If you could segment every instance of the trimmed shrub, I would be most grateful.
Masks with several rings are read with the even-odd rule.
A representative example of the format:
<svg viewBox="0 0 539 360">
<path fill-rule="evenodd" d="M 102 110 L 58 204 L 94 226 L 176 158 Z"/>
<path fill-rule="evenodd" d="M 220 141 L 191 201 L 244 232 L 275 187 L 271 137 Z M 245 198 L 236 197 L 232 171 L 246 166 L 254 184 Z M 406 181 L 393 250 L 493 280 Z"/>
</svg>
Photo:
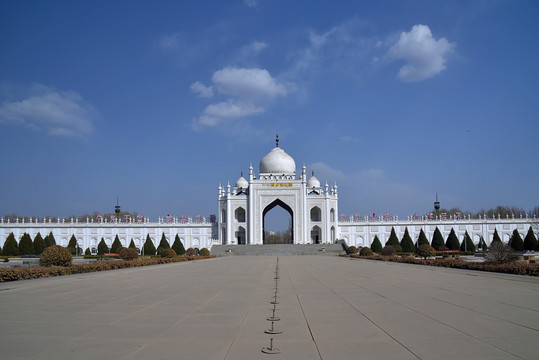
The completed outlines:
<svg viewBox="0 0 539 360">
<path fill-rule="evenodd" d="M 54 237 L 52 231 L 45 237 L 44 241 L 45 243 L 45 247 L 48 247 L 52 245 L 56 245 L 56 242 Z"/>
<path fill-rule="evenodd" d="M 114 240 L 111 246 L 110 252 L 113 253 L 119 253 L 119 252 L 123 247 L 123 246 L 120 241 L 118 235 L 116 235 Z"/>
<path fill-rule="evenodd" d="M 418 256 L 423 257 L 425 260 L 427 257 L 431 257 L 436 256 L 436 250 L 431 246 L 427 244 L 423 244 L 418 247 L 417 252 L 416 252 Z"/>
<path fill-rule="evenodd" d="M 370 256 L 374 255 L 374 253 L 371 249 L 367 247 L 363 247 L 360 251 L 359 255 L 362 256 Z"/>
<path fill-rule="evenodd" d="M 144 255 L 154 255 L 156 254 L 156 250 L 154 245 L 153 242 L 148 234 L 145 242 L 143 247 Z"/>
<path fill-rule="evenodd" d="M 185 252 L 186 252 L 182 242 L 181 241 L 178 234 L 177 236 L 176 234 L 175 240 L 172 246 L 172 249 L 180 256 L 185 254 Z"/>
<path fill-rule="evenodd" d="M 473 252 L 475 252 L 475 245 L 472 240 L 467 231 L 466 231 L 462 242 L 460 247 L 460 251 Z"/>
<path fill-rule="evenodd" d="M 531 226 L 530 226 L 528 231 L 525 237 L 524 242 L 524 250 L 534 250 L 537 248 L 538 242 L 535 236 Z"/>
<path fill-rule="evenodd" d="M 75 236 L 74 233 L 71 237 L 67 247 L 71 253 L 72 255 L 76 255 L 77 243 L 77 241 Z"/>
<path fill-rule="evenodd" d="M 417 243 L 417 247 L 422 246 L 420 245 L 425 245 L 425 244 L 430 246 L 429 242 L 422 228 L 420 231 L 420 232 Z"/>
<path fill-rule="evenodd" d="M 346 251 L 347 254 L 357 254 L 358 252 L 358 251 L 357 247 L 353 246 L 349 246 Z"/>
<path fill-rule="evenodd" d="M 396 250 L 393 246 L 389 245 L 387 245 L 381 250 L 380 254 L 384 256 L 396 256 Z"/>
<path fill-rule="evenodd" d="M 131 239 L 131 241 L 129 245 L 129 248 L 131 248 L 136 250 L 136 246 L 133 239 Z"/>
<path fill-rule="evenodd" d="M 33 242 L 29 234 L 28 233 L 24 233 L 19 243 L 19 255 L 25 255 L 34 254 Z"/>
<path fill-rule="evenodd" d="M 166 237 L 163 231 L 162 235 L 161 240 L 159 244 L 158 248 L 166 249 L 170 248 L 170 245 L 166 238 Z"/>
<path fill-rule="evenodd" d="M 382 250 L 382 246 L 380 240 L 379 240 L 377 235 L 376 235 L 370 247 L 373 252 L 378 253 Z"/>
<path fill-rule="evenodd" d="M 185 255 L 190 256 L 195 256 L 196 254 L 196 250 L 192 248 L 188 248 L 186 251 Z"/>
<path fill-rule="evenodd" d="M 38 233 L 34 239 L 33 243 L 34 249 L 36 255 L 40 255 L 43 251 L 45 248 L 45 244 L 44 240 L 40 234 L 39 231 Z"/>
<path fill-rule="evenodd" d="M 451 228 L 451 230 L 446 242 L 445 245 L 449 250 L 459 250 L 460 246 L 460 243 L 457 237 L 453 228 Z"/>
<path fill-rule="evenodd" d="M 98 255 L 104 255 L 104 254 L 109 252 L 109 249 L 103 238 L 102 238 L 98 245 Z"/>
<path fill-rule="evenodd" d="M 129 261 L 130 260 L 132 260 L 138 258 L 138 253 L 136 249 L 130 248 L 121 248 L 119 251 L 119 255 L 121 259 Z"/>
<path fill-rule="evenodd" d="M 210 255 L 210 251 L 206 248 L 201 248 L 199 252 L 199 256 L 208 256 Z"/>
<path fill-rule="evenodd" d="M 513 232 L 513 234 L 510 239 L 509 244 L 515 251 L 523 251 L 524 249 L 524 243 L 517 229 L 516 228 Z M 19 248 L 20 250 L 20 246 L 19 244 Z"/>
<path fill-rule="evenodd" d="M 479 246 L 477 247 L 481 249 L 481 251 L 487 251 L 488 247 L 483 237 L 481 235 L 480 240 L 478 245 Z"/>
<path fill-rule="evenodd" d="M 406 226 L 405 231 L 405 232 L 401 241 L 400 245 L 402 249 L 403 253 L 404 252 L 414 253 L 416 250 L 412 240 Z"/>
<path fill-rule="evenodd" d="M 385 245 L 387 246 L 389 245 L 393 247 L 396 251 L 402 251 L 402 248 L 400 244 L 397 236 L 393 227 L 392 227 L 390 236 Z"/>
<path fill-rule="evenodd" d="M 443 237 L 439 229 L 436 227 L 434 232 L 432 241 L 431 245 L 436 251 L 443 250 L 445 247 L 445 245 Z"/>
<path fill-rule="evenodd" d="M 17 256 L 19 255 L 19 251 L 17 242 L 13 233 L 10 233 L 7 238 L 4 244 L 2 251 L 3 256 Z"/>
<path fill-rule="evenodd" d="M 172 258 L 177 256 L 176 252 L 172 249 L 170 248 L 166 248 L 161 250 L 160 255 L 163 258 Z"/>
<path fill-rule="evenodd" d="M 72 264 L 72 257 L 71 253 L 68 249 L 61 246 L 56 245 L 52 245 L 44 250 L 40 257 L 40 266 L 68 266 Z"/>
<path fill-rule="evenodd" d="M 84 255 L 87 256 L 91 256 L 91 252 L 90 248 L 86 248 Z"/>
</svg>

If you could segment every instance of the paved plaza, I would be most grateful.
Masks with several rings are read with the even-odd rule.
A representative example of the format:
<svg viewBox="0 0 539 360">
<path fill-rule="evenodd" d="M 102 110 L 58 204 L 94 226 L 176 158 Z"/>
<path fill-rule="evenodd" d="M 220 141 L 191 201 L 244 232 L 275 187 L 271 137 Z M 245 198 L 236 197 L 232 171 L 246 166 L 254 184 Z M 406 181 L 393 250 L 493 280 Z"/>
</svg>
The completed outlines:
<svg viewBox="0 0 539 360">
<path fill-rule="evenodd" d="M 284 256 L 279 258 L 279 301 L 275 329 L 282 330 L 282 335 L 268 335 L 263 332 L 272 325 L 265 319 L 271 315 L 276 256 L 230 256 L 216 259 L 0 284 L 0 358 L 5 359 L 118 359 L 133 360 L 166 359 L 483 359 L 539 359 L 539 278 L 527 277 L 323 256 Z M 260 349 L 268 346 L 272 336 L 280 354 L 263 354 Z"/>
</svg>

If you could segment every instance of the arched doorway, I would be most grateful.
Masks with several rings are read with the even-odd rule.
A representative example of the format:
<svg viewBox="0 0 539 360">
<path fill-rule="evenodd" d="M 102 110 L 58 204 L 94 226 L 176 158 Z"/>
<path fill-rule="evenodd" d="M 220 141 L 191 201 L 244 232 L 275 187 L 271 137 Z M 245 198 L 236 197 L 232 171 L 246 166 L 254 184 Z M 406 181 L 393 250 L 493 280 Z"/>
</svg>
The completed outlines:
<svg viewBox="0 0 539 360">
<path fill-rule="evenodd" d="M 245 230 L 241 225 L 236 232 L 235 236 L 236 236 L 238 246 L 239 245 L 245 245 L 246 243 L 246 232 Z"/>
<path fill-rule="evenodd" d="M 317 244 L 321 243 L 321 228 L 317 226 L 314 226 L 311 230 L 311 241 L 313 244 Z"/>
<path fill-rule="evenodd" d="M 262 215 L 263 219 L 263 244 L 293 244 L 294 235 L 293 232 L 294 227 L 293 220 L 293 212 L 291 208 L 285 203 L 279 199 L 276 199 L 265 208 Z M 274 236 L 270 232 L 266 230 L 266 214 L 275 208 L 275 207 L 279 207 L 285 210 L 289 214 L 288 225 L 288 230 L 286 228 L 280 236 Z"/>
</svg>

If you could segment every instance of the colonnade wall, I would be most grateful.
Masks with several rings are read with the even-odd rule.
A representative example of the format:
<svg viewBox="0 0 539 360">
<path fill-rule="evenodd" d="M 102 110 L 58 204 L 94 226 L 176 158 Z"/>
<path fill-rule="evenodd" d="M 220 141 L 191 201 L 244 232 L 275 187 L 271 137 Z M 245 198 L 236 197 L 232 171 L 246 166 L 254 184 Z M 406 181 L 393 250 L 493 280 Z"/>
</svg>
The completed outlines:
<svg viewBox="0 0 539 360">
<path fill-rule="evenodd" d="M 164 222 L 126 223 L 78 223 L 74 222 L 66 223 L 40 222 L 10 223 L 0 223 L 0 247 L 3 247 L 5 240 L 12 231 L 18 243 L 24 233 L 28 233 L 33 240 L 39 231 L 43 238 L 51 232 L 58 245 L 67 246 L 71 238 L 74 234 L 78 244 L 83 250 L 87 248 L 96 249 L 102 238 L 110 248 L 117 234 L 117 236 L 124 247 L 128 247 L 132 239 L 138 249 L 142 249 L 144 243 L 149 235 L 156 248 L 159 244 L 164 233 L 171 247 L 177 234 L 185 248 L 211 248 L 213 244 L 217 243 L 217 223 L 207 222 L 168 223 Z"/>
<path fill-rule="evenodd" d="M 339 228 L 340 232 L 339 239 L 344 239 L 349 246 L 370 246 L 377 235 L 383 247 L 390 236 L 392 227 L 401 241 L 407 228 L 412 241 L 416 242 L 422 229 L 430 243 L 432 239 L 435 229 L 438 228 L 446 240 L 452 228 L 461 242 L 466 231 L 476 245 L 482 236 L 484 240 L 489 246 L 493 238 L 494 231 L 497 230 L 500 239 L 504 242 L 508 242 L 514 230 L 517 229 L 523 240 L 529 228 L 534 224 L 538 224 L 538 219 L 524 218 L 492 219 L 479 219 L 441 220 L 410 220 L 376 221 L 343 221 L 339 222 Z"/>
</svg>

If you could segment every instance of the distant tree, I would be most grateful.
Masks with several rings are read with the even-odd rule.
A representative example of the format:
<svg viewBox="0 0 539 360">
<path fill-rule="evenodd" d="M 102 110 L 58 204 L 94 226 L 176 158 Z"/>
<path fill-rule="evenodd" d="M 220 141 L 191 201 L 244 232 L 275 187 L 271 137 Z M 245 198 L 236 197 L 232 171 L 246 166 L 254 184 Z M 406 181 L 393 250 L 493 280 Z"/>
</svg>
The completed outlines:
<svg viewBox="0 0 539 360">
<path fill-rule="evenodd" d="M 2 251 L 3 256 L 18 256 L 19 254 L 19 250 L 17 242 L 13 233 L 10 233 L 7 238 L 4 244 Z"/>
<path fill-rule="evenodd" d="M 179 235 L 176 235 L 175 240 L 173 244 L 172 248 L 176 253 L 177 255 L 181 255 L 180 256 L 185 254 L 185 249 L 179 237 Z"/>
<path fill-rule="evenodd" d="M 129 248 L 136 249 L 136 246 L 133 239 L 131 239 L 131 241 L 129 245 Z"/>
<path fill-rule="evenodd" d="M 376 235 L 371 245 L 371 250 L 376 253 L 378 253 L 382 250 L 382 246 L 380 240 L 379 240 L 377 235 Z"/>
<path fill-rule="evenodd" d="M 70 239 L 67 247 L 69 251 L 70 251 L 72 255 L 76 255 L 78 246 L 77 244 L 77 240 L 74 234 L 73 234 Z"/>
<path fill-rule="evenodd" d="M 45 247 L 48 247 L 52 245 L 56 245 L 56 242 L 54 237 L 52 231 L 45 237 L 44 242 L 45 240 Z"/>
<path fill-rule="evenodd" d="M 515 251 L 523 251 L 524 249 L 524 243 L 517 229 L 515 229 L 510 239 L 509 244 Z"/>
<path fill-rule="evenodd" d="M 385 245 L 386 246 L 390 245 L 391 246 L 397 251 L 401 251 L 402 249 L 397 236 L 393 227 L 392 227 L 390 236 Z"/>
<path fill-rule="evenodd" d="M 119 239 L 118 235 L 116 235 L 114 240 L 111 246 L 110 252 L 113 253 L 119 253 L 120 249 L 123 247 Z"/>
<path fill-rule="evenodd" d="M 144 244 L 144 254 L 147 255 L 154 255 L 156 254 L 156 250 L 154 245 L 148 233 L 146 240 Z"/>
<path fill-rule="evenodd" d="M 409 252 L 413 253 L 417 250 L 416 249 L 406 227 L 405 230 L 405 232 L 401 241 L 400 245 L 402 249 L 403 252 Z"/>
<path fill-rule="evenodd" d="M 531 226 L 530 226 L 528 231 L 525 237 L 524 242 L 524 250 L 536 250 L 538 245 L 538 242 L 535 236 Z"/>
<path fill-rule="evenodd" d="M 493 235 L 493 238 L 490 245 L 492 246 L 495 243 L 499 243 L 501 244 L 502 242 L 499 236 L 496 227 Z"/>
<path fill-rule="evenodd" d="M 102 255 L 109 252 L 109 249 L 103 238 L 102 238 L 98 245 L 98 255 Z"/>
<path fill-rule="evenodd" d="M 34 249 L 32 240 L 29 234 L 25 232 L 21 238 L 20 242 L 19 243 L 19 255 L 25 255 L 34 254 Z"/>
<path fill-rule="evenodd" d="M 161 240 L 158 247 L 159 248 L 165 249 L 170 248 L 170 245 L 166 238 L 166 237 L 163 231 L 162 235 Z"/>
<path fill-rule="evenodd" d="M 45 244 L 44 240 L 39 232 L 38 233 L 34 239 L 33 243 L 34 247 L 34 250 L 36 255 L 40 255 L 43 251 L 45 248 Z"/>
<path fill-rule="evenodd" d="M 462 242 L 460 247 L 460 251 L 475 251 L 475 245 L 469 235 L 467 231 L 466 231 Z"/>
<path fill-rule="evenodd" d="M 459 250 L 460 244 L 458 237 L 457 237 L 453 228 L 451 228 L 451 230 L 446 242 L 445 245 L 449 250 Z"/>
<path fill-rule="evenodd" d="M 514 250 L 507 244 L 505 244 L 500 241 L 493 241 L 490 247 L 488 252 L 485 256 L 485 260 L 491 262 L 499 262 L 497 263 L 504 262 L 512 261 L 515 259 Z"/>
<path fill-rule="evenodd" d="M 380 254 L 384 256 L 395 256 L 396 254 L 396 249 L 391 245 L 387 245 L 381 250 Z"/>
<path fill-rule="evenodd" d="M 419 246 L 424 245 L 426 245 L 425 244 L 430 246 L 429 242 L 422 228 L 420 231 L 419 237 L 417 242 L 417 246 L 419 249 Z"/>
<path fill-rule="evenodd" d="M 444 240 L 442 235 L 438 228 L 436 227 L 434 232 L 431 245 L 434 249 L 438 251 L 446 247 L 445 246 Z"/>
</svg>

